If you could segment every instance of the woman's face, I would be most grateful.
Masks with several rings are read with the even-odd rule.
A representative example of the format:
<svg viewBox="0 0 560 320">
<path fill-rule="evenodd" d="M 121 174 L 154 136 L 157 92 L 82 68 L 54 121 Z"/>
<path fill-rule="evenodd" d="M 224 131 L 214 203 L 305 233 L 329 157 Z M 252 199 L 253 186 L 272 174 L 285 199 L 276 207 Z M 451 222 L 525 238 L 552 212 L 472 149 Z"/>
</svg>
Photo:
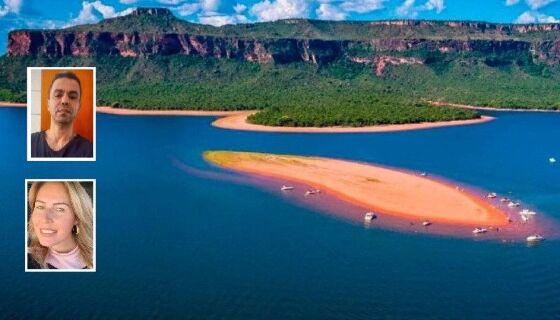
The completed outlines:
<svg viewBox="0 0 560 320">
<path fill-rule="evenodd" d="M 31 217 L 32 227 L 41 245 L 52 249 L 59 252 L 66 252 L 75 248 L 76 244 L 72 236 L 72 229 L 76 222 L 75 216 L 72 208 L 69 196 L 63 184 L 55 182 L 49 182 L 42 185 L 38 191 Z"/>
</svg>

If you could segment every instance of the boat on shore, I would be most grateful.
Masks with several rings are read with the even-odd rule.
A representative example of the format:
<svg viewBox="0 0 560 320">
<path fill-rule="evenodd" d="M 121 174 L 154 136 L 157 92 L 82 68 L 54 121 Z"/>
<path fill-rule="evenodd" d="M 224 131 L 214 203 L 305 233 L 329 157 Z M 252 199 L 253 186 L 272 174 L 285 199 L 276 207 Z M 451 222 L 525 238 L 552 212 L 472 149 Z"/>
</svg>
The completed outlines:
<svg viewBox="0 0 560 320">
<path fill-rule="evenodd" d="M 286 191 L 293 190 L 294 188 L 293 186 L 289 186 L 283 185 L 281 188 L 282 191 Z"/>
<path fill-rule="evenodd" d="M 367 221 L 371 221 L 377 218 L 377 215 L 373 212 L 366 212 L 365 217 L 364 215 L 364 220 Z"/>
<path fill-rule="evenodd" d="M 534 234 L 536 235 L 531 235 L 526 238 L 527 242 L 536 243 L 534 242 L 539 242 L 543 240 L 544 240 L 544 238 L 543 236 L 539 234 Z"/>
<path fill-rule="evenodd" d="M 493 192 L 492 192 L 488 194 L 487 197 L 488 198 L 492 199 L 497 197 L 497 194 Z"/>
<path fill-rule="evenodd" d="M 313 195 L 317 194 L 321 192 L 319 189 L 309 189 L 311 190 L 307 190 L 304 195 L 306 196 Z"/>
<path fill-rule="evenodd" d="M 518 213 L 523 216 L 535 216 L 537 212 L 526 209 L 524 209 Z"/>
<path fill-rule="evenodd" d="M 520 205 L 520 203 L 519 202 L 515 202 L 511 201 L 508 203 L 508 207 L 512 208 L 519 207 Z"/>
<path fill-rule="evenodd" d="M 480 234 L 485 233 L 489 230 L 485 228 L 476 228 L 471 232 L 474 234 Z"/>
<path fill-rule="evenodd" d="M 422 224 L 424 226 L 430 226 L 432 223 L 431 222 L 426 220 L 427 221 L 423 221 Z"/>
</svg>

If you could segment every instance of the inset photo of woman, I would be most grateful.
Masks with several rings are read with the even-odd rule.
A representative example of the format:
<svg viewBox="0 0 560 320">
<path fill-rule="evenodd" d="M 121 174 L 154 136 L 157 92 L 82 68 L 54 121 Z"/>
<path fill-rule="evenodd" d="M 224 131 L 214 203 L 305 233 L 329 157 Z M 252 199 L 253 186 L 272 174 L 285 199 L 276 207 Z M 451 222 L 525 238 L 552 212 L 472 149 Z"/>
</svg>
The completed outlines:
<svg viewBox="0 0 560 320">
<path fill-rule="evenodd" d="M 95 180 L 42 180 L 26 180 L 27 199 L 26 204 L 26 263 L 25 271 L 95 271 Z"/>
</svg>

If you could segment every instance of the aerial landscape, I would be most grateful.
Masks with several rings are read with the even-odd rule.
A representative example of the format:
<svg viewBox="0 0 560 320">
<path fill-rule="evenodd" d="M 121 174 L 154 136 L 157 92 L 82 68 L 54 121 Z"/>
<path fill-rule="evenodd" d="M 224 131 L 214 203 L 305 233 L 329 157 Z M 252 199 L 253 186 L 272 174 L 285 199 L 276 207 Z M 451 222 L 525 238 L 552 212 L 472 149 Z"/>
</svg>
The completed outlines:
<svg viewBox="0 0 560 320">
<path fill-rule="evenodd" d="M 560 139 L 560 1 L 495 1 L 483 12 L 476 9 L 483 1 L 343 1 L 268 0 L 260 1 L 86 1 L 66 4 L 69 14 L 49 14 L 50 0 L 43 4 L 5 1 L 0 7 L 0 127 L 4 128 L 1 156 L 5 167 L 1 180 L 3 263 L 0 313 L 10 318 L 42 316 L 98 318 L 106 314 L 119 318 L 348 319 L 560 319 Z M 96 179 L 97 272 L 89 274 L 24 274 L 24 179 Z M 27 67 L 96 67 L 97 157 L 96 162 L 32 163 L 25 162 Z"/>
</svg>

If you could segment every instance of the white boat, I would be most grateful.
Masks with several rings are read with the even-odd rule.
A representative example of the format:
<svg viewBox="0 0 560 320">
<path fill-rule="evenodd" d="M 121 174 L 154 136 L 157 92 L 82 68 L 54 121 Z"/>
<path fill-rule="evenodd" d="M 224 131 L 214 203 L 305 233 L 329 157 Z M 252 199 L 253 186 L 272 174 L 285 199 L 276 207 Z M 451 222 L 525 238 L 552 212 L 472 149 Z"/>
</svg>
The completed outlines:
<svg viewBox="0 0 560 320">
<path fill-rule="evenodd" d="M 318 189 L 314 189 L 316 190 L 307 190 L 304 195 L 307 196 L 312 195 L 316 195 L 314 194 L 320 193 L 320 190 Z"/>
<path fill-rule="evenodd" d="M 375 213 L 373 212 L 366 212 L 365 217 L 364 215 L 364 220 L 366 221 L 370 221 L 376 219 L 377 217 Z"/>
<path fill-rule="evenodd" d="M 539 242 L 545 239 L 544 238 L 542 235 L 536 234 L 534 235 L 529 236 L 526 238 L 527 242 Z"/>
<path fill-rule="evenodd" d="M 549 160 L 550 163 L 555 163 L 556 161 L 557 160 L 553 157 L 549 158 Z"/>
<path fill-rule="evenodd" d="M 524 209 L 518 213 L 523 216 L 532 215 L 536 215 L 536 212 L 535 211 L 531 211 L 527 209 Z"/>
<path fill-rule="evenodd" d="M 520 205 L 520 203 L 518 202 L 514 202 L 510 201 L 508 204 L 508 207 L 512 208 L 517 207 L 521 206 Z"/>
<path fill-rule="evenodd" d="M 477 234 L 486 233 L 488 230 L 485 228 L 475 228 L 472 232 L 473 234 Z"/>
<path fill-rule="evenodd" d="M 281 188 L 282 192 L 283 191 L 293 190 L 294 188 L 293 186 L 289 186 L 283 185 Z"/>
<path fill-rule="evenodd" d="M 500 201 L 503 202 L 508 202 L 509 200 L 510 199 L 503 197 L 505 198 L 501 198 Z"/>
<path fill-rule="evenodd" d="M 487 198 L 491 198 L 492 199 L 497 197 L 497 194 L 493 192 L 491 194 L 490 192 L 487 196 Z"/>
<path fill-rule="evenodd" d="M 424 226 L 428 226 L 432 224 L 430 221 L 423 221 L 422 224 Z"/>
<path fill-rule="evenodd" d="M 420 172 L 420 176 L 425 177 L 427 176 L 427 173 L 426 172 L 422 172 L 421 174 Z"/>
<path fill-rule="evenodd" d="M 523 222 L 527 222 L 529 220 L 529 216 L 527 215 L 521 215 L 521 218 Z"/>
</svg>

